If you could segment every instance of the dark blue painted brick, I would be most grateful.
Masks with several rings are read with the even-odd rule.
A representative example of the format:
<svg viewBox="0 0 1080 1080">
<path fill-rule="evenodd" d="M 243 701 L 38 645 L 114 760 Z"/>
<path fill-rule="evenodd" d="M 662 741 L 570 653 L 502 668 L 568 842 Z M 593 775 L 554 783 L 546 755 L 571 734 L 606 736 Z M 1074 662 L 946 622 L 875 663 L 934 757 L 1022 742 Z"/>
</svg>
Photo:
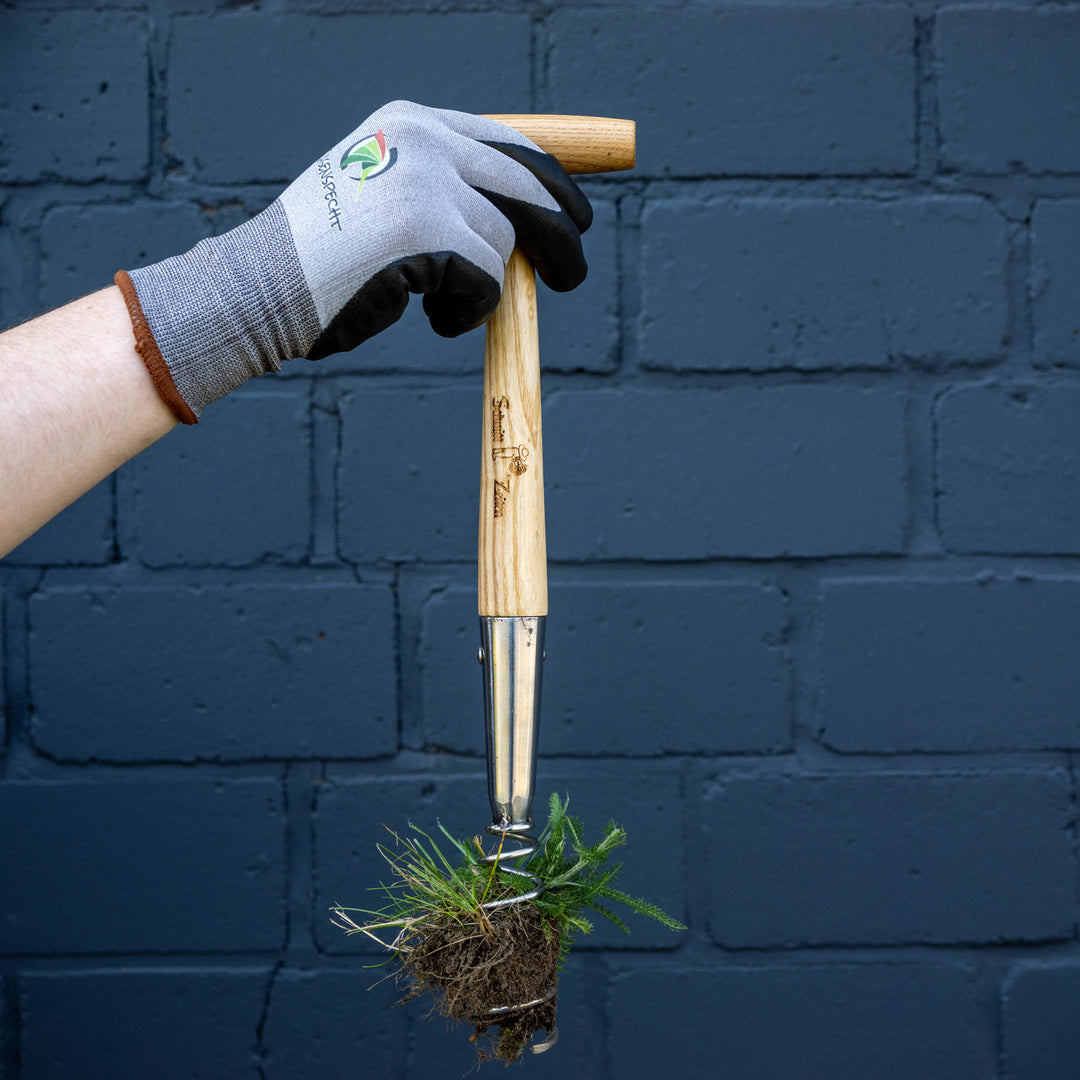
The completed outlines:
<svg viewBox="0 0 1080 1080">
<path fill-rule="evenodd" d="M 361 937 L 348 937 L 330 924 L 328 910 L 336 902 L 359 907 L 378 906 L 378 896 L 368 891 L 390 877 L 375 845 L 391 843 L 384 826 L 402 833 L 411 821 L 427 832 L 437 833 L 437 819 L 458 838 L 480 835 L 492 819 L 483 771 L 463 776 L 403 776 L 372 780 L 343 780 L 327 783 L 320 791 L 316 815 L 316 870 L 315 935 L 320 947 L 332 953 L 370 951 L 375 947 Z M 548 799 L 553 791 L 571 799 L 571 811 L 583 821 L 587 840 L 594 843 L 606 823 L 613 819 L 626 828 L 629 843 L 619 853 L 625 869 L 619 885 L 633 895 L 646 896 L 677 918 L 685 921 L 682 830 L 682 797 L 679 779 L 669 771 L 645 766 L 611 766 L 599 776 L 595 767 L 579 768 L 564 765 L 558 773 L 545 769 L 539 778 L 533 816 L 539 827 L 547 820 Z M 678 946 L 683 938 L 658 924 L 627 912 L 626 921 L 632 932 L 627 936 L 598 916 L 594 933 L 578 941 L 594 948 L 669 948 Z M 482 712 L 474 717 L 478 727 L 483 723 Z"/>
<path fill-rule="evenodd" d="M 914 165 L 915 103 L 914 20 L 904 9 L 805 8 L 751 9 L 737 7 L 721 11 L 558 11 L 549 19 L 551 104 L 553 111 L 630 117 L 638 122 L 638 167 L 645 175 L 894 173 L 909 171 Z"/>
<path fill-rule="evenodd" d="M 279 948 L 284 932 L 284 827 L 280 784 L 269 779 L 179 781 L 148 779 L 84 782 L 6 782 L 0 785 L 0 820 L 19 823 L 0 834 L 0 864 L 19 869 L 0 878 L 0 951 L 6 954 L 184 952 L 238 951 Z"/>
<path fill-rule="evenodd" d="M 961 196 L 883 201 L 864 199 L 803 200 L 763 199 L 669 200 L 647 204 L 642 223 L 643 294 L 641 328 L 641 363 L 647 367 L 686 370 L 886 367 L 908 358 L 921 362 L 982 361 L 1002 354 L 1007 315 L 1005 268 L 1008 251 L 1004 219 L 984 200 Z"/>
<path fill-rule="evenodd" d="M 45 215 L 41 228 L 41 300 L 43 309 L 54 308 L 95 290 L 111 285 L 117 270 L 137 268 L 186 251 L 211 232 L 209 222 L 193 203 L 138 203 L 101 205 L 67 205 L 56 207 Z"/>
<path fill-rule="evenodd" d="M 548 371 L 612 371 L 617 364 L 619 343 L 616 250 L 617 213 L 613 202 L 593 198 L 594 223 L 582 240 L 590 271 L 584 284 L 569 294 L 555 294 L 538 281 L 537 287 L 542 366 Z M 285 374 L 361 373 L 371 371 L 413 371 L 457 374 L 482 372 L 484 356 L 484 334 L 481 329 L 450 340 L 433 334 L 418 297 L 412 299 L 401 321 L 349 353 L 324 359 L 314 368 L 300 364 L 286 365 Z"/>
<path fill-rule="evenodd" d="M 828 745 L 847 752 L 944 751 L 1080 748 L 1080 671 L 1075 660 L 1080 651 L 1080 580 L 1043 579 L 1016 581 L 842 581 L 826 583 L 823 599 L 823 683 L 821 728 Z"/>
<path fill-rule="evenodd" d="M 38 748 L 65 760 L 238 760 L 258 758 L 367 757 L 392 753 L 397 750 L 393 602 L 386 585 L 313 580 L 302 584 L 131 588 L 61 588 L 42 591 L 31 599 L 30 662 L 34 715 L 31 734 Z"/>
<path fill-rule="evenodd" d="M 307 553 L 310 535 L 310 429 L 307 391 L 295 384 L 284 393 L 272 386 L 264 389 L 247 388 L 212 405 L 197 427 L 178 429 L 139 456 L 128 468 L 134 489 L 136 548 L 141 560 L 150 565 L 241 565 L 264 561 L 296 562 Z"/>
<path fill-rule="evenodd" d="M 1080 312 L 1076 300 L 1080 292 L 1080 199 L 1044 200 L 1037 203 L 1032 217 L 1034 346 L 1036 364 L 1040 365 L 1080 367 Z"/>
<path fill-rule="evenodd" d="M 37 263 L 38 259 L 37 238 L 31 223 L 24 218 L 20 221 L 12 211 L 21 204 L 20 189 L 10 189 L 15 196 L 14 207 L 10 198 L 0 195 L 0 329 L 6 329 L 40 314 Z M 27 216 L 33 219 L 38 218 L 38 212 L 33 211 Z"/>
<path fill-rule="evenodd" d="M 608 1002 L 612 1074 L 623 1080 L 647 1080 L 672 1074 L 671 1063 L 678 1062 L 678 1075 L 685 1080 L 712 1080 L 719 1075 L 732 1080 L 797 1077 L 803 1080 L 908 1080 L 918 1077 L 948 1077 L 954 1080 L 974 1080 L 987 1074 L 986 1052 L 980 1040 L 978 1011 L 972 995 L 970 971 L 959 965 L 842 963 L 679 970 L 629 970 L 613 979 Z"/>
<path fill-rule="evenodd" d="M 360 561 L 475 560 L 479 510 L 479 487 L 482 398 L 479 383 L 466 389 L 446 388 L 431 390 L 359 390 L 344 396 L 339 405 L 342 420 L 341 461 L 338 473 L 340 546 L 343 556 Z"/>
<path fill-rule="evenodd" d="M 1080 12 L 1075 9 L 987 7 L 946 9 L 937 16 L 938 89 L 943 161 L 951 168 L 975 173 L 1007 173 L 1016 170 L 1072 172 L 1080 169 L 1080 110 L 1076 107 L 1080 88 Z"/>
<path fill-rule="evenodd" d="M 8 565 L 99 565 L 109 562 L 113 551 L 113 485 L 111 480 L 104 480 L 63 511 L 6 556 L 3 561 Z"/>
<path fill-rule="evenodd" d="M 1080 554 L 1080 388 L 1066 385 L 990 384 L 955 388 L 942 396 L 937 403 L 937 510 L 942 537 L 948 550 L 959 552 L 992 552 L 1038 554 Z"/>
<path fill-rule="evenodd" d="M 23 1074 L 44 1080 L 80 1080 L 91 1077 L 234 1077 L 238 1080 L 257 1080 L 256 1035 L 269 975 L 267 970 L 125 969 L 105 971 L 33 972 L 22 976 L 21 1059 Z"/>
<path fill-rule="evenodd" d="M 430 106 L 476 111 L 530 112 L 531 35 L 528 16 L 487 12 L 471 14 L 343 15 L 334 18 L 247 12 L 227 15 L 178 17 L 172 23 L 169 78 L 169 147 L 190 173 L 212 181 L 290 180 L 388 100 L 404 97 Z"/>
<path fill-rule="evenodd" d="M 538 319 L 541 362 L 546 371 L 612 371 L 618 363 L 618 295 L 616 234 L 617 216 L 614 203 L 593 198 L 594 218 L 593 224 L 583 238 L 583 246 L 589 266 L 588 276 L 584 284 L 569 294 L 554 293 L 538 281 Z"/>
<path fill-rule="evenodd" d="M 6 199 L 0 197 L 0 328 L 6 329 L 17 321 L 20 303 L 26 303 L 25 286 L 19 281 L 20 275 L 18 271 L 21 261 L 17 255 L 15 242 L 11 232 L 6 226 Z"/>
<path fill-rule="evenodd" d="M 1017 968 L 1006 981 L 1002 991 L 1003 1077 L 1007 1080 L 1075 1080 L 1080 1053 L 1080 965 L 1072 962 L 1036 966 L 1026 964 Z"/>
<path fill-rule="evenodd" d="M 544 754 L 639 755 L 668 753 L 774 751 L 790 746 L 790 711 L 787 670 L 780 648 L 787 616 L 777 591 L 739 583 L 621 582 L 616 585 L 552 585 L 547 631 L 540 749 Z M 425 742 L 459 751 L 484 754 L 484 733 L 476 718 L 482 714 L 482 684 L 479 666 L 469 663 L 479 645 L 475 587 L 445 590 L 432 596 L 424 608 L 421 650 Z"/>
<path fill-rule="evenodd" d="M 265 1053 L 260 1074 L 268 1080 L 325 1080 L 329 1077 L 364 1076 L 397 1076 L 407 1053 L 407 1010 L 391 1008 L 394 1001 L 393 991 L 371 970 L 321 970 L 301 971 L 285 969 L 275 978 L 262 1039 Z"/>
<path fill-rule="evenodd" d="M 889 773 L 823 777 L 720 778 L 710 795 L 705 815 L 709 836 L 706 860 L 712 936 L 723 945 L 763 947 L 799 944 L 878 944 L 980 942 L 1071 938 L 1074 918 L 1074 871 L 1068 833 L 1070 785 L 1064 770 L 935 776 Z"/>
<path fill-rule="evenodd" d="M 733 388 L 721 391 L 687 390 L 558 392 L 545 403 L 544 440 L 549 556 L 561 559 L 634 558 L 659 559 L 898 552 L 904 548 L 908 514 L 907 505 L 903 397 L 889 390 L 795 385 L 778 388 Z"/>
<path fill-rule="evenodd" d="M 5 43 L 0 71 L 0 182 L 29 181 L 48 176 L 83 181 L 100 179 L 127 180 L 144 176 L 148 162 L 150 117 L 146 17 L 112 11 L 35 12 L 6 10 L 0 13 L 0 42 Z"/>
</svg>

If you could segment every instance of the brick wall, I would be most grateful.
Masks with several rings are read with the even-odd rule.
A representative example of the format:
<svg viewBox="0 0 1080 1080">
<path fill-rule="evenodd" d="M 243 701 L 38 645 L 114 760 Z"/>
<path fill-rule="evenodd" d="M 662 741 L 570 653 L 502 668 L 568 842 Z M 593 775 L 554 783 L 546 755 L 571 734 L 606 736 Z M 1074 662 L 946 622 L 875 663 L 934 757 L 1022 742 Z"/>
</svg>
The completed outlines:
<svg viewBox="0 0 1080 1080">
<path fill-rule="evenodd" d="M 241 222 L 368 112 L 395 96 L 476 111 L 584 112 L 636 118 L 640 167 L 584 184 L 596 207 L 589 282 L 572 296 L 542 295 L 551 598 L 540 792 L 565 791 L 595 826 L 611 815 L 629 828 L 626 882 L 688 921 L 685 936 L 639 925 L 630 939 L 602 929 L 573 957 L 564 980 L 561 1046 L 526 1066 L 533 1077 L 878 1080 L 1075 1080 L 1080 1059 L 1080 973 L 1077 791 L 1080 709 L 1080 7 L 1069 3 L 551 3 L 529 0 L 283 0 L 264 9 L 200 0 L 52 1 L 0 9 L 0 319 L 6 325 L 107 283 L 115 269 L 158 259 Z M 451 1078 L 468 1070 L 472 1049 L 414 1006 L 394 1010 L 369 951 L 328 925 L 328 904 L 358 902 L 381 874 L 373 846 L 382 824 L 434 821 L 471 832 L 487 823 L 474 587 L 482 341 L 435 339 L 414 305 L 400 324 L 357 351 L 250 385 L 120 470 L 0 563 L 0 1078 Z"/>
</svg>

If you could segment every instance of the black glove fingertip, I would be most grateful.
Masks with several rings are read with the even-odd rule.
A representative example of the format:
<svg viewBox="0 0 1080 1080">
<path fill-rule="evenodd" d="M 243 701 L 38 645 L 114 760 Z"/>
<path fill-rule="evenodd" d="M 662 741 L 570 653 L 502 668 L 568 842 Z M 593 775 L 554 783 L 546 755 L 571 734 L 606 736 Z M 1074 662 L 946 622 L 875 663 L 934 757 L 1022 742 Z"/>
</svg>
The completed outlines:
<svg viewBox="0 0 1080 1080">
<path fill-rule="evenodd" d="M 533 264 L 542 281 L 555 292 L 567 292 L 579 286 L 587 276 L 587 265 L 582 248 L 580 232 L 568 214 L 562 211 L 551 210 L 476 187 L 477 192 L 489 200 L 513 225 L 517 244 Z"/>
<path fill-rule="evenodd" d="M 593 211 L 589 201 L 561 164 L 554 156 L 522 145 L 485 140 L 485 144 L 499 151 L 525 167 L 532 173 L 545 189 L 565 210 L 580 232 L 588 231 L 593 219 Z"/>
<path fill-rule="evenodd" d="M 451 253 L 444 263 L 438 289 L 426 293 L 423 298 L 423 308 L 434 331 L 441 336 L 449 338 L 459 336 L 483 324 L 496 309 L 501 295 L 501 284 L 480 268 L 463 258 Z"/>
</svg>

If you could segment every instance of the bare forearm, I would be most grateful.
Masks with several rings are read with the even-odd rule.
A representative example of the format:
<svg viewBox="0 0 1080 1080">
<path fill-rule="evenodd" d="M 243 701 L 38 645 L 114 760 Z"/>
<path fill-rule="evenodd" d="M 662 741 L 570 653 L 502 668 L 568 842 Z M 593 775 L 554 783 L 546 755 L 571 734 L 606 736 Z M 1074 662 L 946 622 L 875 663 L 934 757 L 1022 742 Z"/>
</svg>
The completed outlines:
<svg viewBox="0 0 1080 1080">
<path fill-rule="evenodd" d="M 544 281 L 558 292 L 575 288 L 587 273 L 580 237 L 593 218 L 588 201 L 557 159 L 515 130 L 489 118 L 397 101 L 380 108 L 308 168 L 263 211 L 238 227 L 200 241 L 191 251 L 116 274 L 117 285 L 0 336 L 0 557 L 131 456 L 167 432 L 175 422 L 196 423 L 202 409 L 247 381 L 300 356 L 313 360 L 354 348 L 398 320 L 412 293 L 425 292 L 424 307 L 434 330 L 448 338 L 480 326 L 495 310 L 514 243 L 531 258 Z"/>
<path fill-rule="evenodd" d="M 118 288 L 110 287 L 0 335 L 0 557 L 115 469 L 170 430 L 177 421 L 158 395 L 135 348 L 130 318 Z"/>
</svg>

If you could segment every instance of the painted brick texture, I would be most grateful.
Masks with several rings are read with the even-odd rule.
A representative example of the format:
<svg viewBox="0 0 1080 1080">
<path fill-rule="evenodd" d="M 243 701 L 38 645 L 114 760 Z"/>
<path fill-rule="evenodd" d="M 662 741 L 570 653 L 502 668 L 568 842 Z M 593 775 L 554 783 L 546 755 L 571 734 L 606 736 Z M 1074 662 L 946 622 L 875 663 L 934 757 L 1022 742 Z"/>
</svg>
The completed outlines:
<svg viewBox="0 0 1080 1080">
<path fill-rule="evenodd" d="M 687 1077 L 702 1080 L 716 1075 L 716 1059 L 721 1056 L 728 1076 L 798 1076 L 817 1080 L 853 1080 L 870 1075 L 898 1080 L 919 1076 L 979 1076 L 986 1060 L 976 1036 L 977 1020 L 969 973 L 961 965 L 913 964 L 862 965 L 840 964 L 754 967 L 724 966 L 709 970 L 621 971 L 611 986 L 610 1010 L 615 1019 L 610 1039 L 617 1076 L 637 1079 L 660 1075 L 672 1057 L 685 1055 Z M 643 1047 L 634 1030 L 634 1016 L 652 1015 L 658 1029 Z M 702 1002 L 708 1002 L 714 1021 L 706 1022 Z"/>
<path fill-rule="evenodd" d="M 46 212 L 41 229 L 42 254 L 40 300 L 43 308 L 53 308 L 111 284 L 116 271 L 121 268 L 133 269 L 147 265 L 189 248 L 210 234 L 210 224 L 197 206 L 190 203 L 161 204 L 145 202 L 119 205 L 60 206 Z"/>
<path fill-rule="evenodd" d="M 394 1075 L 409 1052 L 409 1031 L 405 1010 L 388 1010 L 369 991 L 371 971 L 360 970 L 284 971 L 273 980 L 266 1017 L 259 1073 L 276 1080 L 317 1080 L 351 1062 L 374 1075 Z"/>
<path fill-rule="evenodd" d="M 16 548 L 5 559 L 6 564 L 13 566 L 104 565 L 111 560 L 115 544 L 114 480 L 107 478 L 77 500 Z"/>
<path fill-rule="evenodd" d="M 903 441 L 905 402 L 902 391 L 792 385 L 781 387 L 738 387 L 722 390 L 611 390 L 553 395 L 545 413 L 545 479 L 548 486 L 549 553 L 557 559 L 695 559 L 897 553 L 904 550 L 908 517 Z M 663 475 L 663 483 L 646 483 L 645 476 Z"/>
<path fill-rule="evenodd" d="M 31 602 L 30 664 L 35 713 L 30 735 L 38 749 L 67 760 L 240 760 L 257 758 L 370 757 L 391 753 L 397 749 L 390 641 L 392 606 L 387 586 L 336 583 L 302 585 L 155 587 L 107 590 L 59 589 L 39 592 Z"/>
<path fill-rule="evenodd" d="M 1033 1080 L 1037 1077 L 1047 1080 L 1063 1080 L 1070 1075 L 1080 1054 L 1080 1035 L 1073 1020 L 1080 1005 L 1080 965 L 1059 963 L 1045 966 L 1024 966 L 1010 974 L 1003 989 L 1001 1005 L 1004 1018 L 1004 1039 L 1003 1043 L 1004 1075 L 1013 1080 Z"/>
<path fill-rule="evenodd" d="M 265 970 L 210 970 L 194 971 L 125 970 L 102 972 L 37 972 L 24 976 L 21 985 L 22 1066 L 28 1075 L 56 1078 L 110 1074 L 117 1059 L 130 1063 L 131 1075 L 230 1076 L 255 1079 L 259 1074 L 255 1052 L 255 1034 L 270 973 Z"/>
<path fill-rule="evenodd" d="M 714 3 L 442 0 L 284 3 L 65 0 L 0 10 L 0 320 L 26 319 L 248 220 L 325 149 L 394 97 L 462 110 L 624 115 L 639 125 L 635 170 L 580 179 L 596 217 L 583 241 L 590 276 L 570 295 L 538 289 L 550 599 L 535 816 L 560 792 L 594 837 L 610 818 L 627 827 L 622 884 L 688 924 L 680 935 L 630 915 L 630 937 L 601 918 L 570 956 L 560 985 L 559 1046 L 526 1062 L 531 1076 L 609 1080 L 676 1076 L 763 1080 L 1076 1080 L 1080 999 L 1080 666 L 1080 3 L 1031 0 Z M 438 339 L 415 297 L 400 322 L 357 349 L 251 383 L 121 467 L 0 562 L 0 1078 L 312 1079 L 363 1074 L 418 1080 L 468 1073 L 476 1057 L 468 1033 L 430 1020 L 426 1000 L 401 1005 L 377 945 L 331 926 L 329 906 L 376 904 L 386 826 L 479 835 L 489 821 L 475 588 L 484 333 Z"/>
<path fill-rule="evenodd" d="M 620 11 L 557 11 L 549 22 L 551 103 L 555 111 L 569 111 L 585 101 L 596 115 L 622 115 L 627 101 L 639 101 L 639 173 L 658 176 L 908 173 L 914 166 L 914 23 L 907 10 L 879 8 L 857 9 L 787 7 L 778 10 L 739 8 L 722 11 L 643 11 L 628 19 Z"/>
<path fill-rule="evenodd" d="M 528 112 L 530 104 L 530 26 L 524 14 L 479 13 L 346 15 L 330 19 L 310 15 L 242 13 L 175 17 L 170 38 L 170 112 L 171 150 L 194 177 L 213 182 L 291 180 L 325 149 L 335 144 L 362 119 L 353 95 L 326 91 L 346 73 L 355 71 L 365 86 L 377 89 L 378 103 L 400 97 L 475 112 Z M 266 138 L 265 117 L 274 116 L 274 138 Z M 495 86 L 500 109 L 489 106 Z"/>
<path fill-rule="evenodd" d="M 674 752 L 765 752 L 790 748 L 791 733 L 788 673 L 782 646 L 786 625 L 783 599 L 776 590 L 728 583 L 641 583 L 625 580 L 614 585 L 553 585 L 545 645 L 550 661 L 545 665 L 543 753 L 558 755 L 655 755 Z M 421 645 L 425 744 L 483 755 L 485 734 L 475 718 L 483 713 L 482 687 L 467 661 L 475 654 L 477 627 L 475 587 L 440 590 L 425 604 Z"/>
<path fill-rule="evenodd" d="M 7 10 L 0 14 L 0 40 L 4 41 L 4 62 L 0 79 L 0 182 L 22 182 L 53 178 L 79 181 L 144 179 L 149 161 L 150 125 L 148 27 L 145 15 L 112 11 L 65 11 L 43 12 Z"/>
<path fill-rule="evenodd" d="M 474 392 L 456 387 L 431 390 L 383 390 L 347 393 L 337 405 L 341 416 L 341 453 L 338 473 L 340 549 L 344 557 L 361 562 L 389 559 L 402 562 L 475 560 L 478 475 L 476 446 L 482 418 L 481 401 Z M 441 507 L 438 514 L 430 512 L 434 501 Z"/>
<path fill-rule="evenodd" d="M 19 869 L 2 879 L 0 945 L 5 954 L 101 954 L 241 952 L 278 948 L 283 936 L 284 831 L 280 790 L 270 778 L 237 779 L 228 784 L 211 778 L 164 781 L 144 777 L 133 780 L 53 782 L 7 781 L 0 788 L 4 821 L 20 823 L 1 837 L 3 865 Z"/>
<path fill-rule="evenodd" d="M 1080 580 L 1023 578 L 1017 581 L 830 581 L 822 599 L 823 676 L 820 727 L 825 742 L 843 752 L 891 753 L 911 750 L 1070 749 L 1080 745 L 1080 720 L 1075 707 L 1080 697 L 1080 678 L 1069 660 L 1080 646 Z"/>
<path fill-rule="evenodd" d="M 1036 172 L 1076 172 L 1080 167 L 1080 113 L 1076 108 L 1080 78 L 1075 59 L 1080 40 L 1080 12 L 1073 6 L 1035 11 L 997 5 L 953 8 L 942 12 L 937 19 L 942 154 L 948 167 L 978 173 L 1006 173 L 1018 168 Z"/>
<path fill-rule="evenodd" d="M 1080 387 L 1070 384 L 994 383 L 960 386 L 943 394 L 937 405 L 938 480 L 937 507 L 943 540 L 949 550 L 977 553 L 1080 554 L 1080 427 L 1076 423 L 1080 401 Z"/>
<path fill-rule="evenodd" d="M 907 774 L 719 780 L 707 801 L 706 819 L 709 836 L 710 930 L 718 943 L 734 948 L 816 944 L 982 942 L 1071 938 L 1073 933 L 1074 869 L 1068 834 L 1070 787 L 1068 774 L 1061 772 L 923 776 Z"/>
<path fill-rule="evenodd" d="M 262 563 L 298 563 L 308 552 L 310 541 L 311 467 L 310 409 L 306 388 L 286 393 L 266 392 L 285 388 L 280 386 L 239 392 L 215 404 L 215 422 L 199 425 L 191 432 L 174 432 L 131 463 L 125 470 L 134 489 L 133 533 L 140 559 L 150 566 L 239 565 Z"/>
<path fill-rule="evenodd" d="M 913 200 L 847 200 L 741 199 L 654 201 L 646 208 L 642 223 L 642 260 L 651 271 L 642 283 L 641 360 L 645 366 L 679 371 L 886 368 L 908 360 L 922 364 L 985 361 L 1001 357 L 1006 329 L 1006 223 L 984 199 L 938 197 Z"/>
<path fill-rule="evenodd" d="M 908 515 L 904 476 L 904 393 L 848 387 L 793 386 L 780 388 L 737 388 L 721 392 L 612 390 L 558 392 L 545 401 L 545 466 L 549 556 L 562 560 L 681 559 L 900 552 L 904 548 Z M 342 553 L 358 561 L 389 556 L 400 561 L 473 559 L 476 540 L 475 435 L 482 419 L 474 392 L 454 390 L 399 390 L 349 395 L 340 405 L 343 421 L 341 505 Z M 447 510 L 435 518 L 428 512 L 433 499 L 446 499 Z M 648 482 L 659 469 L 667 477 L 664 486 Z M 443 453 L 429 453 L 434 440 Z M 386 502 L 394 492 L 393 513 Z"/>
<path fill-rule="evenodd" d="M 1080 199 L 1042 200 L 1035 207 L 1032 226 L 1033 260 L 1032 284 L 1035 352 L 1035 361 L 1041 366 L 1074 368 L 1080 366 L 1080 321 L 1075 300 L 1080 287 Z"/>
</svg>

